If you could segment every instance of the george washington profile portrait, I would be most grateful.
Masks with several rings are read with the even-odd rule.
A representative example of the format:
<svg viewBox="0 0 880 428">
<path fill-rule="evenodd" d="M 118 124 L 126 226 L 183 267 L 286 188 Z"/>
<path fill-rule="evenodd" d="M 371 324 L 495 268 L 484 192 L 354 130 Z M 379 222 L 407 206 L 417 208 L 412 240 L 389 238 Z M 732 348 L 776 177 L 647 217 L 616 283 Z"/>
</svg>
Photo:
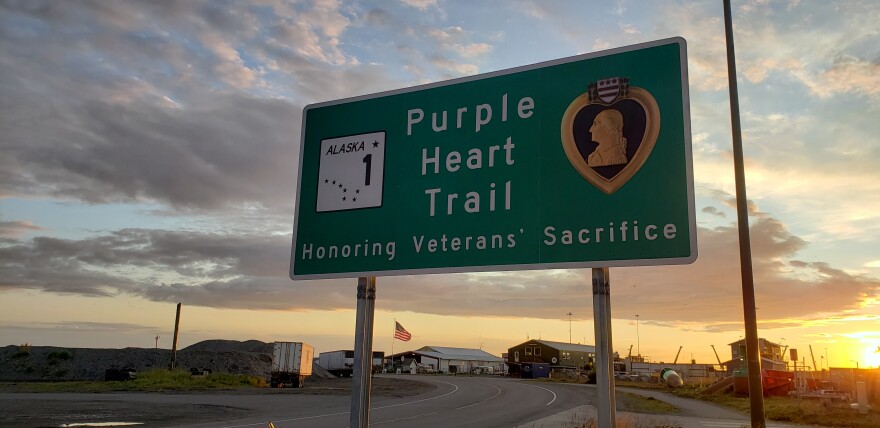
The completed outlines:
<svg viewBox="0 0 880 428">
<path fill-rule="evenodd" d="M 598 143 L 596 149 L 588 155 L 587 164 L 590 167 L 596 167 L 612 165 L 626 164 L 628 161 L 626 153 L 627 141 L 623 134 L 623 116 L 618 110 L 612 109 L 608 109 L 602 111 L 596 116 L 590 129 L 592 141 Z"/>
</svg>

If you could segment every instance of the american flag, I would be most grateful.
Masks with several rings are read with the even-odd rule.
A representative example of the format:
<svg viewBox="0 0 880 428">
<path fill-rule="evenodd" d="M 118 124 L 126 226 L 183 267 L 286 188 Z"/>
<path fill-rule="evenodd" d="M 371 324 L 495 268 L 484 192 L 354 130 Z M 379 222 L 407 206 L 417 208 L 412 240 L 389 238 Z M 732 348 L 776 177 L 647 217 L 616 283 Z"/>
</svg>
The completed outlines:
<svg viewBox="0 0 880 428">
<path fill-rule="evenodd" d="M 396 326 L 395 329 L 394 338 L 403 341 L 408 341 L 411 339 L 411 335 L 400 323 L 395 321 Z"/>
</svg>

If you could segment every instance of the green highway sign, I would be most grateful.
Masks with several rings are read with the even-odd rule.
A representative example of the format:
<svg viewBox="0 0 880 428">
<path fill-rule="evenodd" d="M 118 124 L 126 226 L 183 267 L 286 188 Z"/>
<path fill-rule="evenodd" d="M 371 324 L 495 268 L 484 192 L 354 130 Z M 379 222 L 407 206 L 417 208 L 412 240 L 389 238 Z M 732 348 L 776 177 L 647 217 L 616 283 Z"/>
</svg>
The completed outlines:
<svg viewBox="0 0 880 428">
<path fill-rule="evenodd" d="M 310 105 L 304 109 L 290 275 L 294 279 L 307 279 L 480 271 L 685 264 L 693 262 L 697 255 L 685 39 L 673 38 L 480 75 L 382 93 Z"/>
</svg>

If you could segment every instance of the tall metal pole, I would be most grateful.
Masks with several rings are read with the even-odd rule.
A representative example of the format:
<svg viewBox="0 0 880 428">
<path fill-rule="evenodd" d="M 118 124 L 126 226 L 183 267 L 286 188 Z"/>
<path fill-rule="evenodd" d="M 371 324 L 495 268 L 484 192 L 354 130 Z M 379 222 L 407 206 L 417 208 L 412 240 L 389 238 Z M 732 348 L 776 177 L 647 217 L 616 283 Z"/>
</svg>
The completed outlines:
<svg viewBox="0 0 880 428">
<path fill-rule="evenodd" d="M 731 114 L 737 209 L 743 302 L 750 404 L 751 424 L 753 428 L 765 428 L 764 408 L 761 379 L 761 366 L 757 328 L 756 306 L 750 245 L 749 227 L 740 118 L 736 74 L 735 57 L 730 0 L 724 0 L 724 12 Z"/>
<path fill-rule="evenodd" d="M 391 369 L 393 373 L 394 371 L 394 357 L 393 359 L 394 353 L 394 342 L 396 338 L 395 336 L 396 334 L 396 324 L 397 326 L 396 318 L 394 318 L 394 323 L 392 336 L 391 351 L 390 359 L 391 363 Z M 383 364 L 384 366 L 384 362 L 383 360 Z"/>
<path fill-rule="evenodd" d="M 602 428 L 616 428 L 616 421 L 615 387 L 612 372 L 613 365 L 611 331 L 610 284 L 609 268 L 592 268 L 592 283 L 596 360 L 596 373 L 598 426 Z"/>
<path fill-rule="evenodd" d="M 640 351 L 640 343 L 639 324 L 639 316 L 640 315 L 636 314 L 637 328 L 637 354 L 639 357 L 641 356 Z"/>
<path fill-rule="evenodd" d="M 354 360 L 350 418 L 350 428 L 367 428 L 369 424 L 369 413 L 372 369 L 372 347 L 376 284 L 376 277 L 360 277 L 358 281 L 357 294 L 357 305 Z"/>
<path fill-rule="evenodd" d="M 181 307 L 181 303 L 178 303 L 176 309 L 176 315 L 174 332 L 173 341 L 171 361 L 170 369 L 174 370 L 176 363 L 176 355 L 178 343 L 179 324 L 180 320 Z"/>
<path fill-rule="evenodd" d="M 567 315 L 569 316 L 569 342 L 571 345 L 572 341 L 572 318 L 571 318 L 573 314 L 570 311 Z"/>
</svg>

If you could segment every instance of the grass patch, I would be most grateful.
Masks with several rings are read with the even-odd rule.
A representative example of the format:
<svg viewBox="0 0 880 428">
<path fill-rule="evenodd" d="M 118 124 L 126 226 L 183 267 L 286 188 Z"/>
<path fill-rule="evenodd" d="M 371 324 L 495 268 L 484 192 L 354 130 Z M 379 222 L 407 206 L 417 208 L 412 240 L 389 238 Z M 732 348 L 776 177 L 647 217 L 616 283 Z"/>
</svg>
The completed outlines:
<svg viewBox="0 0 880 428">
<path fill-rule="evenodd" d="M 641 382 L 623 381 L 619 380 L 615 380 L 615 387 L 628 387 L 640 389 L 659 390 L 672 390 L 664 384 L 659 383 Z"/>
<path fill-rule="evenodd" d="M 236 375 L 225 373 L 214 373 L 203 376 L 192 376 L 189 372 L 177 370 L 171 371 L 158 369 L 138 374 L 137 378 L 133 381 L 118 382 L 124 384 L 130 384 L 139 390 L 157 390 L 162 391 L 185 390 L 230 389 L 245 387 L 263 387 L 267 385 L 264 379 L 252 376 Z"/>
<path fill-rule="evenodd" d="M 616 417 L 616 428 L 681 428 L 681 424 L 661 417 L 637 415 L 628 415 L 626 416 L 620 416 Z M 591 418 L 579 427 L 587 428 L 599 428 L 597 420 Z"/>
<path fill-rule="evenodd" d="M 769 397 L 764 399 L 764 407 L 766 420 L 788 422 L 798 424 L 853 428 L 873 428 L 880 427 L 880 413 L 875 410 L 866 415 L 859 415 L 856 410 L 850 409 L 847 403 L 824 403 L 818 400 L 802 399 L 786 397 Z M 715 403 L 748 414 L 750 410 L 750 401 L 748 397 L 731 394 L 702 394 L 700 388 L 686 386 L 674 389 L 649 383 L 625 382 L 616 382 L 616 385 L 644 389 L 663 389 L 667 392 L 680 397 L 696 399 Z"/>
<path fill-rule="evenodd" d="M 866 415 L 859 415 L 856 410 L 849 408 L 848 404 L 825 404 L 819 401 L 806 399 L 794 399 L 783 397 L 771 397 L 764 400 L 765 413 L 770 420 L 783 421 L 801 424 L 809 424 L 839 427 L 862 428 L 875 428 L 880 426 L 880 413 L 873 411 Z"/>
<path fill-rule="evenodd" d="M 194 391 L 267 387 L 266 381 L 260 377 L 228 374 L 224 373 L 214 373 L 204 376 L 192 376 L 189 372 L 179 370 L 171 371 L 159 369 L 138 373 L 137 378 L 130 381 L 78 381 L 56 382 L 34 382 L 12 383 L 0 386 L 0 390 L 11 392 L 113 392 L 122 391 L 145 392 Z"/>
<path fill-rule="evenodd" d="M 647 397 L 636 394 L 618 391 L 616 394 L 617 403 L 620 410 L 629 412 L 655 414 L 674 414 L 678 413 L 680 409 L 666 402 L 651 397 Z"/>
</svg>

